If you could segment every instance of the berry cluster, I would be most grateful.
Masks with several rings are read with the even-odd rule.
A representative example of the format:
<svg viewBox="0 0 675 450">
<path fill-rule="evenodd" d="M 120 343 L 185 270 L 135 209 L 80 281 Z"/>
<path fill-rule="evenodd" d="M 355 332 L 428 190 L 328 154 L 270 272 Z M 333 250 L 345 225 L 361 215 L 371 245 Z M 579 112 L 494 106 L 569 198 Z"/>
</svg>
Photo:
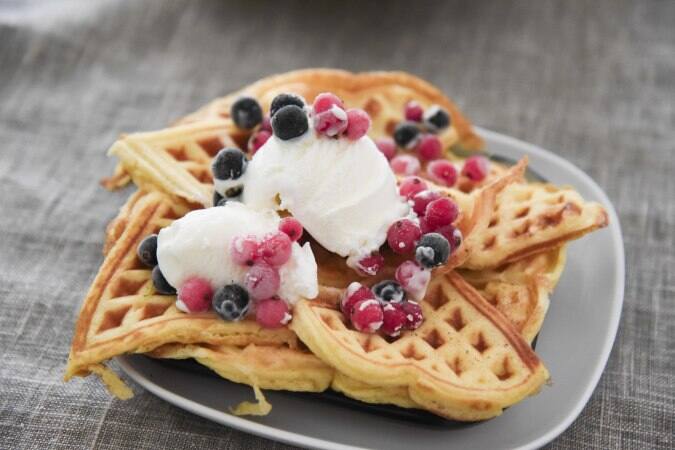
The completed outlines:
<svg viewBox="0 0 675 450">
<path fill-rule="evenodd" d="M 462 240 L 461 232 L 454 225 L 459 215 L 459 210 L 456 204 L 451 198 L 444 196 L 438 191 L 431 190 L 423 179 L 415 176 L 403 178 L 399 186 L 399 194 L 408 200 L 416 217 L 412 219 L 408 218 L 400 219 L 392 224 L 388 230 L 387 241 L 390 247 L 395 253 L 406 254 L 414 250 L 416 260 L 423 268 L 432 268 L 446 263 L 451 253 L 458 248 Z"/>
<path fill-rule="evenodd" d="M 397 125 L 391 138 L 386 137 L 377 139 L 375 142 L 378 148 L 389 161 L 392 169 L 397 175 L 406 176 L 419 175 L 422 169 L 421 161 L 426 163 L 426 177 L 440 185 L 449 187 L 454 186 L 458 178 L 457 168 L 449 161 L 443 158 L 443 145 L 436 133 L 449 126 L 451 122 L 448 112 L 436 105 L 424 110 L 420 104 L 414 101 L 410 101 L 404 106 L 404 120 Z M 474 156 L 467 159 L 460 173 L 473 182 L 480 182 L 486 177 L 489 168 L 487 159 L 481 156 Z M 416 155 L 405 153 L 397 154 L 397 147 L 407 150 L 414 151 Z"/>
<path fill-rule="evenodd" d="M 433 160 L 441 157 L 442 151 L 442 144 L 436 133 L 450 126 L 450 116 L 445 110 L 436 105 L 431 106 L 425 111 L 420 104 L 414 101 L 410 101 L 405 106 L 404 114 L 405 120 L 399 123 L 394 130 L 393 138 L 383 138 L 378 140 L 376 144 L 389 160 L 396 160 L 396 146 L 408 150 L 415 150 L 420 158 L 425 161 Z"/>
<path fill-rule="evenodd" d="M 340 306 L 342 312 L 356 330 L 367 333 L 375 333 L 379 331 L 384 335 L 393 338 L 398 337 L 403 330 L 413 330 L 419 327 L 423 321 L 423 314 L 420 306 L 416 301 L 407 299 L 405 285 L 396 280 L 384 280 L 374 285 L 372 289 L 357 282 L 351 283 L 341 299 Z M 397 280 L 398 276 L 399 270 L 397 270 Z M 415 276 L 407 278 L 409 280 Z"/>
<path fill-rule="evenodd" d="M 270 106 L 270 113 L 268 117 L 264 116 L 260 104 L 252 97 L 241 97 L 231 105 L 230 115 L 236 126 L 246 130 L 253 130 L 248 142 L 248 150 L 252 157 L 267 141 L 273 134 L 282 140 L 289 140 L 302 136 L 308 131 L 310 124 L 307 115 L 305 102 L 303 98 L 294 94 L 284 93 L 276 96 Z M 371 124 L 370 118 L 366 112 L 360 109 L 345 109 L 342 100 L 332 93 L 323 93 L 318 95 L 310 109 L 311 122 L 314 129 L 320 135 L 331 137 L 345 136 L 348 140 L 357 140 L 366 134 Z"/>
<path fill-rule="evenodd" d="M 387 231 L 387 244 L 393 252 L 402 255 L 414 253 L 414 257 L 420 270 L 430 269 L 444 264 L 448 261 L 449 257 L 462 243 L 462 233 L 454 224 L 459 216 L 459 209 L 454 201 L 438 192 L 430 189 L 425 181 L 418 177 L 412 176 L 403 179 L 399 186 L 399 194 L 411 204 L 414 215 L 408 218 L 401 218 L 392 223 Z M 376 275 L 384 265 L 384 258 L 380 253 L 374 252 L 358 260 L 355 264 L 355 268 L 361 275 L 370 276 Z"/>
<path fill-rule="evenodd" d="M 168 295 L 177 294 L 176 306 L 185 313 L 205 312 L 212 308 L 222 318 L 229 321 L 238 321 L 247 315 L 254 300 L 256 321 L 262 326 L 268 328 L 275 328 L 285 325 L 291 318 L 289 305 L 277 296 L 280 285 L 279 268 L 291 258 L 292 242 L 300 238 L 303 230 L 299 222 L 291 217 L 281 220 L 279 231 L 266 235 L 260 240 L 253 236 L 238 237 L 231 241 L 230 255 L 234 262 L 249 268 L 241 285 L 234 283 L 215 289 L 210 280 L 197 276 L 189 277 L 177 290 L 166 281 L 157 264 L 157 235 L 151 235 L 144 239 L 139 246 L 137 252 L 140 261 L 146 265 L 153 267 L 152 278 L 155 288 L 159 293 Z"/>
<path fill-rule="evenodd" d="M 252 156 L 268 140 L 272 133 L 272 130 L 269 117 L 264 116 L 261 106 L 255 98 L 246 96 L 242 96 L 235 101 L 231 106 L 230 111 L 230 116 L 237 127 L 246 130 L 253 130 L 248 142 L 248 149 Z"/>
<path fill-rule="evenodd" d="M 332 93 L 321 93 L 315 98 L 311 112 L 313 127 L 318 134 L 328 137 L 335 137 L 344 136 L 348 139 L 354 141 L 359 139 L 365 135 L 370 127 L 371 122 L 370 118 L 366 112 L 360 109 L 345 109 L 344 105 L 341 99 Z"/>
</svg>

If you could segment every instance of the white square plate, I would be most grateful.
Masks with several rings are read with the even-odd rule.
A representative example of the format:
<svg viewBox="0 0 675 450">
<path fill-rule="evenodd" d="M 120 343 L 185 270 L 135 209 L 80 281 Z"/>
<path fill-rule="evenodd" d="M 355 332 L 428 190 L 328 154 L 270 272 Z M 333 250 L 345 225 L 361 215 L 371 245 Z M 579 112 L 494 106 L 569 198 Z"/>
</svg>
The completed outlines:
<svg viewBox="0 0 675 450">
<path fill-rule="evenodd" d="M 214 421 L 251 433 L 296 445 L 317 448 L 347 448 L 428 449 L 537 448 L 552 440 L 569 426 L 585 406 L 599 379 L 611 350 L 619 322 L 624 292 L 624 249 L 618 217 L 607 196 L 595 182 L 572 164 L 547 151 L 515 139 L 482 129 L 477 130 L 485 139 L 487 153 L 515 159 L 528 154 L 532 169 L 554 184 L 574 186 L 585 199 L 597 201 L 606 207 L 610 221 L 609 227 L 585 237 L 569 246 L 567 266 L 551 300 L 551 305 L 537 343 L 536 351 L 552 374 L 552 384 L 544 387 L 539 394 L 512 407 L 495 419 L 475 424 L 442 423 L 417 423 L 357 410 L 309 396 L 283 392 L 265 391 L 274 408 L 267 417 L 242 418 L 229 414 L 228 408 L 253 397 L 250 388 L 213 377 L 174 368 L 139 355 L 118 357 L 119 365 L 131 378 L 156 395 L 177 406 Z"/>
</svg>

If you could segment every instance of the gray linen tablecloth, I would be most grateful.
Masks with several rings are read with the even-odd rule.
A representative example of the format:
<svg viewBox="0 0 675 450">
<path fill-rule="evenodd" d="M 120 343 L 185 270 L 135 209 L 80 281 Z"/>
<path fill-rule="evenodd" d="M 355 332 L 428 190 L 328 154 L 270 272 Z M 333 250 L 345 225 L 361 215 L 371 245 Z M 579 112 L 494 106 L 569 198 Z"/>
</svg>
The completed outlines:
<svg viewBox="0 0 675 450">
<path fill-rule="evenodd" d="M 103 230 L 130 192 L 106 193 L 97 182 L 115 166 L 103 153 L 120 132 L 158 128 L 215 97 L 271 73 L 312 66 L 329 66 L 353 70 L 402 69 L 416 73 L 442 87 L 476 123 L 554 150 L 590 174 L 608 192 L 621 218 L 628 260 L 626 296 L 620 330 L 607 368 L 593 397 L 575 424 L 551 444 L 551 448 L 673 448 L 675 395 L 675 2 L 501 2 L 361 4 L 357 2 L 304 3 L 137 1 L 39 2 L 8 0 L 0 3 L 0 372 L 0 448 L 262 448 L 283 446 L 212 423 L 176 408 L 135 386 L 137 396 L 126 402 L 113 399 L 95 378 L 63 384 L 61 378 L 79 305 L 101 261 Z"/>
</svg>

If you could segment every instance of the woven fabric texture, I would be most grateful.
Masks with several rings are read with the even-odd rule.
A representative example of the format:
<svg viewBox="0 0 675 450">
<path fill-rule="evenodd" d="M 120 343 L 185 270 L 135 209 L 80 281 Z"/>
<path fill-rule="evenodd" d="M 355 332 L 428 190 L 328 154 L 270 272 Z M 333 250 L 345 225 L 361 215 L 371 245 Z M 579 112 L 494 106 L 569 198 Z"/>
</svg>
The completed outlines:
<svg viewBox="0 0 675 450">
<path fill-rule="evenodd" d="M 120 132 L 159 128 L 211 99 L 267 75 L 297 68 L 325 66 L 354 70 L 399 69 L 411 71 L 442 87 L 476 123 L 555 151 L 590 174 L 607 192 L 621 217 L 628 262 L 624 311 L 617 339 L 603 377 L 582 415 L 550 448 L 673 448 L 675 413 L 675 51 L 675 2 L 590 1 L 586 2 L 405 2 L 384 4 L 345 1 L 327 3 L 222 1 L 86 1 L 40 2 L 11 0 L 0 3 L 0 388 L 0 448 L 139 448 L 288 448 L 208 421 L 176 408 L 135 386 L 136 397 L 126 403 L 113 399 L 96 379 L 61 382 L 77 310 L 100 262 L 104 227 L 131 191 L 106 193 L 97 182 L 115 166 L 103 153 Z"/>
</svg>

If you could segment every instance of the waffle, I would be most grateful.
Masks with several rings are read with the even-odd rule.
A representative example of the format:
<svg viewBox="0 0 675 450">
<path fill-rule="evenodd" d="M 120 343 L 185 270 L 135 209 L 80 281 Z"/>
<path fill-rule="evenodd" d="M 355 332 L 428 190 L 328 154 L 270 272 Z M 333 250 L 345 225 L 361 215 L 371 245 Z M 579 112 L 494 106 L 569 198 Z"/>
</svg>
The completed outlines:
<svg viewBox="0 0 675 450">
<path fill-rule="evenodd" d="M 210 162 L 206 160 L 184 162 L 176 160 L 168 149 L 177 147 L 180 143 L 173 143 L 164 135 L 175 133 L 175 127 L 154 132 L 128 135 L 115 143 L 110 150 L 110 154 L 117 156 L 136 184 L 142 187 L 160 190 L 172 198 L 197 206 L 212 206 L 212 177 L 204 175 L 210 171 Z M 522 179 L 528 160 L 525 158 L 516 165 L 500 172 L 487 183 L 468 194 L 456 189 L 446 188 L 440 190 L 456 200 L 463 212 L 460 218 L 459 226 L 465 238 L 463 246 L 454 254 L 443 270 L 448 270 L 463 263 L 472 251 L 472 246 L 482 245 L 483 234 L 487 227 L 499 194 L 505 187 Z M 335 255 L 329 254 L 324 259 L 336 259 L 324 265 L 327 271 L 346 281 L 338 286 L 345 288 L 349 281 L 354 281 L 353 271 L 348 269 Z M 400 259 L 391 253 L 389 259 L 393 264 L 390 271 L 383 271 L 380 276 L 391 276 Z M 176 128 L 191 127 L 199 123 L 190 123 Z M 185 133 L 177 133 L 184 140 Z M 162 141 L 162 146 L 153 144 Z M 350 276 L 346 280 L 344 274 Z"/>
<path fill-rule="evenodd" d="M 213 118 L 197 122 L 164 129 L 160 131 L 128 134 L 120 136 L 113 146 L 110 152 L 122 154 L 133 149 L 143 153 L 151 153 L 158 158 L 171 159 L 176 161 L 200 181 L 211 181 L 211 171 L 207 169 L 211 159 L 222 147 L 235 145 L 229 134 L 229 125 L 231 121 L 220 118 Z M 102 180 L 103 186 L 109 189 L 121 187 L 128 183 L 135 167 L 118 165 L 113 176 Z M 149 157 L 137 162 L 139 165 L 152 167 L 155 163 L 154 159 Z M 186 192 L 186 197 L 195 196 L 194 202 L 204 200 L 199 196 L 203 193 L 199 192 Z M 162 180 L 152 180 L 157 182 Z"/>
<path fill-rule="evenodd" d="M 539 253 L 495 269 L 488 269 L 476 271 L 466 270 L 460 270 L 460 274 L 474 287 L 478 290 L 485 299 L 501 312 L 528 342 L 532 342 L 540 330 L 549 305 L 549 296 L 557 284 L 564 268 L 566 260 L 566 248 L 562 246 L 543 253 Z"/>
<path fill-rule="evenodd" d="M 108 228 L 106 242 L 106 258 L 87 296 L 77 327 L 67 371 L 66 380 L 75 375 L 84 376 L 92 372 L 98 374 L 114 394 L 122 398 L 130 397 L 131 391 L 102 362 L 116 355 L 135 352 L 150 352 L 151 356 L 167 358 L 193 358 L 230 380 L 266 389 L 305 390 L 324 390 L 330 384 L 336 389 L 349 393 L 342 374 L 333 376 L 333 369 L 304 349 L 290 329 L 263 330 L 250 320 L 237 323 L 224 322 L 212 313 L 184 315 L 175 309 L 175 296 L 155 295 L 149 270 L 139 265 L 135 253 L 136 246 L 146 235 L 156 232 L 191 209 L 187 203 L 181 203 L 162 193 L 140 191 L 132 195 L 117 217 Z M 325 286 L 321 290 L 323 302 L 334 301 L 343 291 Z M 380 402 L 400 404 L 395 391 L 379 390 Z M 321 265 L 324 283 L 328 273 L 336 271 L 330 260 L 324 260 Z"/>
<path fill-rule="evenodd" d="M 527 342 L 531 342 L 540 330 L 549 302 L 549 295 L 557 283 L 564 267 L 566 259 L 565 246 L 548 252 L 532 256 L 498 269 L 490 269 L 482 271 L 461 270 L 461 275 L 490 303 L 505 317 Z M 375 385 L 348 376 L 336 369 L 331 384 L 331 388 L 347 396 L 367 403 L 390 404 L 405 408 L 413 408 L 424 409 L 423 405 L 417 404 L 410 396 L 406 385 L 387 386 Z"/>
<path fill-rule="evenodd" d="M 235 346 L 199 344 L 166 344 L 147 354 L 156 358 L 185 359 L 191 358 L 214 371 L 220 376 L 231 381 L 258 387 L 262 389 L 319 392 L 329 388 L 334 370 L 306 350 L 284 346 L 258 345 Z"/>
<path fill-rule="evenodd" d="M 587 202 L 575 191 L 569 187 L 557 187 L 549 184 L 531 183 L 514 183 L 504 189 L 498 197 L 489 225 L 476 243 L 476 248 L 461 267 L 469 269 L 479 269 L 492 268 L 561 246 L 566 242 L 576 239 L 608 224 L 608 216 L 603 207 L 597 203 Z"/>
<path fill-rule="evenodd" d="M 150 276 L 152 272 L 140 264 L 136 256 L 136 249 L 141 240 L 185 214 L 190 208 L 185 202 L 180 203 L 164 194 L 155 191 L 132 195 L 128 203 L 108 229 L 108 248 L 103 263 L 84 301 L 76 326 L 65 376 L 66 381 L 74 376 L 85 376 L 92 372 L 99 374 L 114 394 L 123 398 L 130 396 L 130 392 L 113 372 L 102 363 L 115 356 L 127 353 L 144 353 L 169 343 L 224 345 L 243 348 L 249 345 L 269 346 L 294 350 L 299 348 L 299 342 L 294 333 L 287 328 L 271 330 L 262 328 L 252 319 L 235 322 L 222 321 L 214 312 L 186 315 L 175 308 L 175 296 L 159 295 L 155 292 Z M 321 383 L 313 381 L 315 373 L 309 371 L 307 385 Z"/>
<path fill-rule="evenodd" d="M 464 268 L 477 270 L 502 266 L 507 263 L 555 248 L 607 224 L 607 215 L 601 205 L 586 201 L 572 188 L 539 183 L 513 183 L 522 178 L 525 162 L 510 169 L 495 165 L 487 180 L 476 187 L 469 189 L 469 185 L 449 188 L 428 183 L 434 188 L 453 198 L 465 213 L 465 220 L 460 227 L 467 238 L 463 254 L 455 254 L 455 261 Z M 207 124 L 195 122 L 153 132 L 131 134 L 123 137 L 111 147 L 110 154 L 117 156 L 137 185 L 162 191 L 194 206 L 211 206 L 213 188 L 210 170 L 210 154 L 205 152 L 198 143 L 206 131 L 219 130 L 210 120 Z"/>
<path fill-rule="evenodd" d="M 150 353 L 152 357 L 181 359 L 192 358 L 213 370 L 226 379 L 266 389 L 279 389 L 279 380 L 284 380 L 282 386 L 289 386 L 288 378 L 296 378 L 300 373 L 303 380 L 308 379 L 302 371 L 315 370 L 321 373 L 311 379 L 324 382 L 319 386 L 304 387 L 300 390 L 322 390 L 328 387 L 347 396 L 367 403 L 390 404 L 406 408 L 424 408 L 412 400 L 406 386 L 380 386 L 365 383 L 331 368 L 313 356 L 304 355 L 297 350 L 284 349 L 283 360 L 289 360 L 278 370 L 274 370 L 280 359 L 274 358 L 270 363 L 256 364 L 265 360 L 265 350 L 272 347 L 249 346 L 256 351 L 240 352 L 236 348 L 228 347 L 223 352 L 217 347 L 194 345 L 168 344 Z M 530 342 L 538 333 L 548 306 L 548 296 L 557 283 L 565 263 L 565 247 L 518 261 L 498 270 L 462 271 L 462 276 L 482 294 L 484 298 L 503 314 L 526 341 Z M 251 368 L 252 363 L 261 369 Z"/>
<path fill-rule="evenodd" d="M 438 89 L 422 79 L 403 72 L 376 72 L 354 73 L 340 70 L 326 69 L 307 69 L 270 76 L 219 99 L 214 100 L 196 112 L 182 119 L 179 123 L 188 123 L 215 117 L 230 119 L 230 108 L 233 102 L 243 94 L 256 98 L 266 111 L 274 97 L 281 93 L 293 93 L 303 96 L 309 103 L 321 92 L 331 92 L 342 98 L 347 105 L 354 108 L 362 108 L 370 115 L 372 122 L 370 135 L 376 137 L 391 135 L 397 123 L 401 121 L 405 104 L 411 100 L 417 101 L 424 107 L 436 104 L 446 109 L 451 117 L 451 126 L 438 135 L 447 148 L 456 144 L 468 149 L 479 149 L 482 145 L 482 140 L 473 130 L 469 121 L 449 99 Z M 235 129 L 235 140 L 240 136 L 241 130 Z"/>
<path fill-rule="evenodd" d="M 390 342 L 377 335 L 368 335 L 348 328 L 340 312 L 319 302 L 303 300 L 296 304 L 291 327 L 314 354 L 349 378 L 355 380 L 369 380 L 368 383 L 385 389 L 406 390 L 411 401 L 436 414 L 452 419 L 466 421 L 482 420 L 499 415 L 503 409 L 538 391 L 548 377 L 548 372 L 528 344 L 505 318 L 456 272 L 451 272 L 443 276 L 435 277 L 427 295 L 421 304 L 426 319 L 418 330 L 404 333 L 398 340 Z"/>
<path fill-rule="evenodd" d="M 211 201 L 212 187 L 205 185 L 212 183 L 210 164 L 212 157 L 225 146 L 233 144 L 226 130 L 224 119 L 210 119 L 202 122 L 192 123 L 152 132 L 135 133 L 121 136 L 108 151 L 125 162 L 121 177 L 115 176 L 104 181 L 104 185 L 113 187 L 124 183 L 127 177 L 133 177 L 139 187 L 149 186 L 156 187 L 185 199 L 190 202 L 209 206 Z M 164 174 L 162 170 L 171 172 Z"/>
<path fill-rule="evenodd" d="M 311 242 L 319 268 L 320 295 L 315 301 L 301 301 L 296 306 L 291 326 L 273 330 L 260 328 L 252 319 L 226 323 L 213 313 L 183 314 L 174 307 L 175 296 L 156 295 L 148 270 L 137 262 L 135 250 L 140 240 L 196 207 L 210 206 L 213 190 L 209 161 L 225 145 L 244 146 L 251 132 L 236 128 L 228 115 L 232 102 L 241 95 L 254 95 L 265 109 L 280 92 L 295 92 L 310 101 L 320 92 L 333 91 L 351 107 L 365 108 L 372 120 L 371 137 L 391 135 L 407 101 L 416 100 L 424 106 L 439 104 L 450 112 L 453 125 L 439 134 L 445 148 L 476 149 L 483 144 L 454 104 L 428 83 L 406 74 L 380 72 L 357 74 L 334 70 L 304 70 L 265 78 L 235 93 L 216 100 L 164 130 L 122 136 L 109 150 L 121 160 L 113 176 L 103 182 L 107 188 L 117 188 L 132 180 L 142 189 L 133 195 L 107 229 L 102 266 L 86 298 L 78 322 L 65 378 L 98 373 L 114 394 L 125 399 L 132 393 L 104 363 L 108 358 L 125 353 L 144 353 L 156 358 L 192 358 L 229 380 L 253 386 L 259 404 L 241 404 L 234 413 L 265 414 L 271 409 L 259 388 L 319 392 L 329 387 L 366 402 L 422 408 L 448 418 L 471 421 L 489 418 L 538 390 L 549 374 L 528 345 L 541 327 L 551 293 L 566 261 L 563 243 L 605 225 L 608 217 L 599 205 L 585 202 L 574 190 L 539 184 L 515 183 L 522 178 L 526 160 L 511 169 L 495 164 L 482 184 L 460 177 L 455 188 L 439 188 L 461 205 L 460 227 L 466 239 L 447 266 L 435 270 L 429 291 L 422 305 L 426 319 L 421 328 L 393 342 L 349 329 L 335 306 L 348 282 L 357 280 L 369 284 L 392 275 L 401 258 L 385 252 L 386 266 L 378 276 L 360 280 L 342 259 Z"/>
<path fill-rule="evenodd" d="M 308 69 L 270 76 L 231 94 L 213 101 L 194 113 L 178 121 L 175 125 L 198 124 L 208 123 L 216 126 L 215 136 L 219 138 L 231 138 L 243 148 L 251 132 L 236 127 L 230 117 L 230 106 L 240 95 L 249 95 L 255 97 L 267 112 L 272 99 L 279 93 L 292 92 L 301 95 L 311 102 L 318 93 L 330 91 L 343 98 L 349 106 L 362 108 L 370 114 L 372 125 L 369 133 L 372 137 L 389 136 L 402 117 L 404 106 L 409 100 L 416 100 L 425 107 L 434 104 L 442 106 L 450 113 L 452 122 L 450 127 L 439 134 L 445 148 L 456 146 L 471 150 L 482 147 L 482 140 L 473 130 L 470 123 L 453 103 L 439 90 L 422 79 L 400 72 L 376 72 L 356 73 L 327 69 Z M 103 180 L 103 185 L 109 189 L 119 188 L 130 181 L 129 168 L 119 164 L 112 176 Z M 180 147 L 173 147 L 171 155 L 180 161 L 193 162 L 204 162 L 203 153 L 189 140 L 190 151 L 182 152 Z M 207 139 L 200 141 L 206 145 L 205 153 L 212 155 L 213 145 L 216 141 L 207 134 Z M 155 143 L 161 148 L 163 142 L 159 140 Z"/>
</svg>

